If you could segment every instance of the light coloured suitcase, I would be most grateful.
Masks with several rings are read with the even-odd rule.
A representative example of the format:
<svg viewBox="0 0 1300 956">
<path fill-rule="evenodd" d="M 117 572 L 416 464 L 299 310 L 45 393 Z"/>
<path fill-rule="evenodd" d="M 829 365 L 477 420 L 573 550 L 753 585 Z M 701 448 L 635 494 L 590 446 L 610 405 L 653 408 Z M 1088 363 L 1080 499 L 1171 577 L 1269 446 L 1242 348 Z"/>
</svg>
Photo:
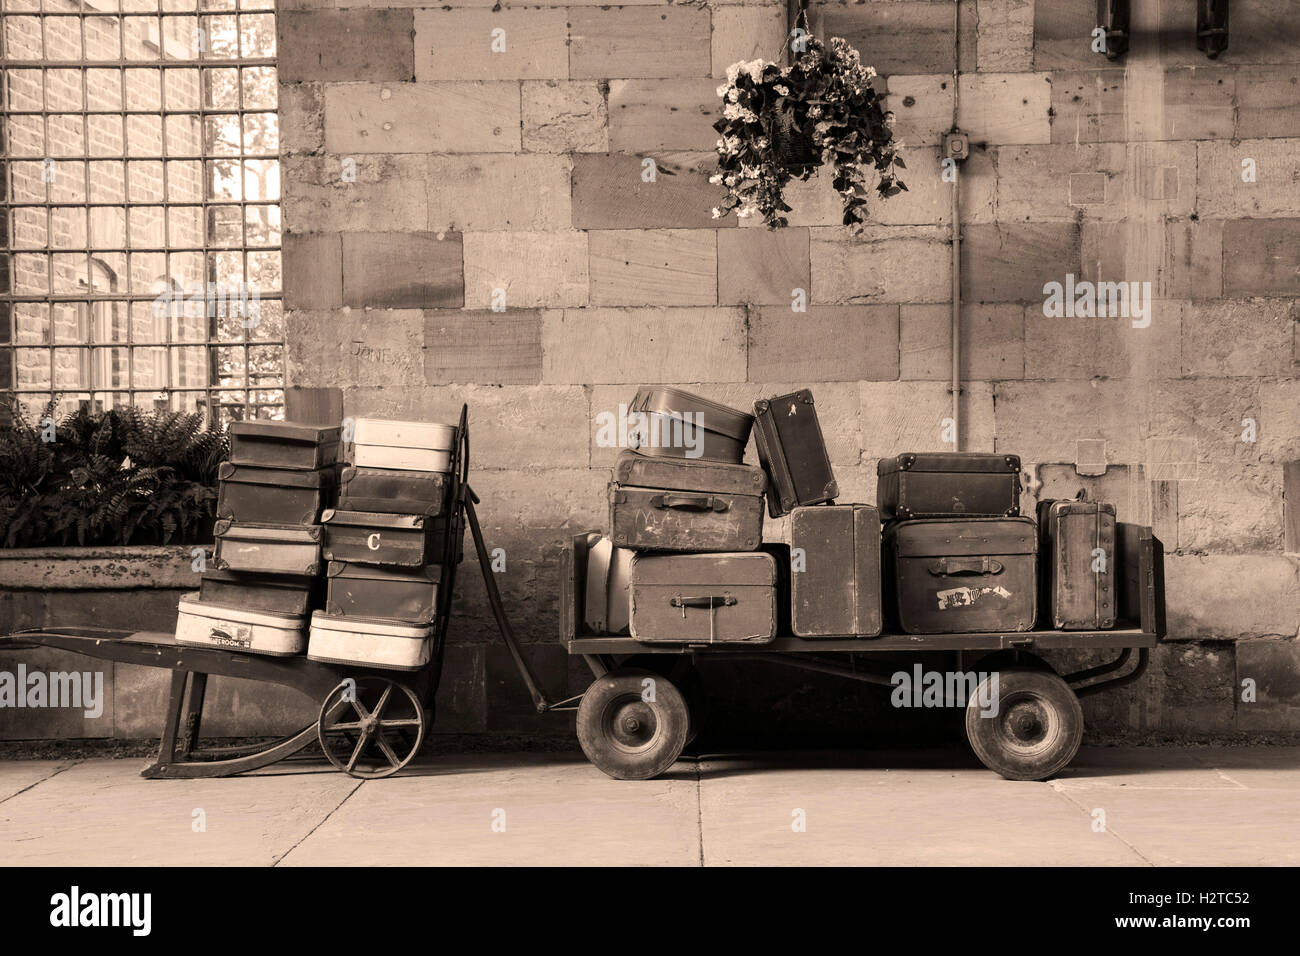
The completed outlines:
<svg viewBox="0 0 1300 956">
<path fill-rule="evenodd" d="M 183 596 L 179 602 L 175 639 L 178 644 L 221 648 L 234 651 L 279 656 L 291 656 L 302 653 L 306 645 L 305 617 L 202 603 L 197 591 Z"/>
<path fill-rule="evenodd" d="M 767 552 L 701 554 L 637 554 L 631 561 L 631 604 L 630 633 L 634 639 L 648 643 L 677 643 L 694 644 L 739 643 L 761 644 L 772 641 L 776 635 L 777 604 L 775 559 Z"/>
<path fill-rule="evenodd" d="M 246 525 L 222 520 L 215 523 L 214 530 L 216 541 L 213 563 L 217 569 L 244 572 L 259 572 L 303 576 L 316 576 L 322 571 L 321 548 L 321 525 L 286 527 L 260 525 Z"/>
<path fill-rule="evenodd" d="M 360 418 L 355 421 L 353 436 L 354 441 L 352 463 L 355 467 L 442 472 L 450 472 L 452 451 L 456 441 L 456 427 L 438 423 L 394 421 Z"/>
<path fill-rule="evenodd" d="M 432 626 L 410 625 L 353 617 L 332 616 L 318 611 L 312 615 L 307 657 L 313 660 L 343 664 L 352 664 L 399 670 L 418 670 L 430 661 L 432 647 Z"/>
<path fill-rule="evenodd" d="M 584 623 L 591 634 L 625 635 L 629 633 L 630 617 L 630 573 L 632 559 L 635 553 L 629 549 L 614 547 L 609 539 L 601 536 L 588 552 L 585 598 Z"/>
</svg>

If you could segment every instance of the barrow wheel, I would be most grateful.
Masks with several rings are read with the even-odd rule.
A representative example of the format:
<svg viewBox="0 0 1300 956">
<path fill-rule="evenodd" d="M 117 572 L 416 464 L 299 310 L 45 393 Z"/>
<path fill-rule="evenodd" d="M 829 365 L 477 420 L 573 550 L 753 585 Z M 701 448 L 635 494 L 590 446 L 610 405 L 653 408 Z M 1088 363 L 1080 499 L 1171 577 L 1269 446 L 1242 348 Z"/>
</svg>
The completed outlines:
<svg viewBox="0 0 1300 956">
<path fill-rule="evenodd" d="M 689 711 L 681 692 L 667 677 L 649 670 L 634 668 L 619 668 L 594 681 L 584 694 L 577 713 L 577 735 L 584 753 L 599 770 L 616 779 L 649 779 L 662 774 L 678 759 L 685 744 L 690 726 Z"/>
<path fill-rule="evenodd" d="M 698 668 L 690 658 L 683 655 L 643 654 L 630 657 L 623 661 L 621 667 L 647 669 L 668 678 L 681 693 L 687 705 L 689 717 L 689 725 L 685 746 L 692 744 L 708 720 L 708 709 L 705 687 Z"/>
<path fill-rule="evenodd" d="M 319 742 L 328 760 L 337 768 L 356 778 L 373 779 L 390 776 L 405 767 L 419 751 L 425 735 L 426 714 L 418 696 L 406 685 L 380 677 L 368 676 L 346 680 L 333 690 L 323 703 L 317 725 Z"/>
<path fill-rule="evenodd" d="M 1082 738 L 1084 723 L 1081 706 L 1074 692 L 1060 677 L 1048 670 L 1011 668 L 988 675 L 966 707 L 965 724 L 967 739 L 982 763 L 1005 778 L 1013 780 L 1044 780 L 1062 771 L 1076 755 Z M 982 705 L 980 701 L 996 702 L 991 709 Z"/>
</svg>

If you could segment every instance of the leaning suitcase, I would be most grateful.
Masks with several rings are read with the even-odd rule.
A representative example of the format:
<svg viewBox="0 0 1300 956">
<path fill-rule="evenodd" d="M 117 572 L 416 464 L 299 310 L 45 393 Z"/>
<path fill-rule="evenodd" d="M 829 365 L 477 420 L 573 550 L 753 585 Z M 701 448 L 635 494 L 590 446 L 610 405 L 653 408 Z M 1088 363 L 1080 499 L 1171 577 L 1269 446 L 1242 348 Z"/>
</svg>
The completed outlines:
<svg viewBox="0 0 1300 956">
<path fill-rule="evenodd" d="M 616 460 L 608 490 L 609 508 L 609 536 L 614 546 L 637 549 L 700 552 L 707 551 L 753 551 L 761 545 L 764 475 L 757 467 L 711 461 L 652 457 L 625 450 Z"/>
<path fill-rule="evenodd" d="M 278 656 L 291 656 L 301 653 L 306 646 L 305 621 L 304 616 L 282 614 L 201 603 L 196 593 L 183 596 L 179 602 L 175 639 L 178 644 L 221 648 L 233 651 Z"/>
<path fill-rule="evenodd" d="M 628 411 L 635 415 L 629 437 L 636 449 L 646 455 L 676 458 L 701 459 L 737 464 L 742 462 L 754 419 L 748 414 L 683 390 L 662 386 L 639 388 Z"/>
<path fill-rule="evenodd" d="M 882 629 L 881 568 L 880 564 L 881 524 L 877 508 L 864 504 L 796 507 L 791 514 L 792 569 L 791 573 L 792 625 L 794 635 L 805 638 L 878 636 Z"/>
<path fill-rule="evenodd" d="M 635 553 L 629 549 L 613 547 L 609 538 L 602 536 L 591 545 L 588 551 L 584 609 L 583 614 L 585 627 L 589 633 L 603 635 L 625 635 L 629 633 L 630 617 L 630 565 Z"/>
<path fill-rule="evenodd" d="M 338 510 L 420 515 L 436 518 L 447 511 L 451 476 L 445 472 L 348 467 L 343 470 L 340 482 Z"/>
<path fill-rule="evenodd" d="M 354 423 L 352 462 L 353 466 L 386 469 L 449 472 L 452 454 L 456 441 L 456 426 L 437 423 L 399 421 L 359 418 Z"/>
<path fill-rule="evenodd" d="M 224 461 L 219 467 L 217 518 L 246 523 L 310 525 L 318 523 L 321 510 L 333 507 L 338 488 L 339 470 L 334 466 L 313 470 L 279 469 L 235 464 Z"/>
<path fill-rule="evenodd" d="M 933 517 L 1013 517 L 1019 515 L 1020 477 L 1020 458 L 1014 455 L 975 453 L 908 453 L 878 461 L 877 503 L 884 520 L 896 520 Z"/>
<path fill-rule="evenodd" d="M 321 590 L 319 578 L 301 576 L 243 573 L 212 568 L 203 572 L 200 579 L 199 602 L 206 604 L 224 605 L 281 614 L 304 615 L 320 605 Z"/>
<path fill-rule="evenodd" d="M 1116 511 L 1112 504 L 1081 501 L 1044 501 L 1038 503 L 1040 559 L 1040 599 L 1043 615 L 1049 627 L 1064 630 L 1108 629 L 1114 626 L 1116 614 L 1115 571 Z"/>
<path fill-rule="evenodd" d="M 232 422 L 229 428 L 231 450 L 230 461 L 237 465 L 249 465 L 284 469 L 311 470 L 323 468 L 336 464 L 341 458 L 341 427 L 324 427 L 283 422 L 259 421 Z"/>
<path fill-rule="evenodd" d="M 346 562 L 330 561 L 327 568 L 328 589 L 325 608 L 327 615 L 369 618 L 412 624 L 430 624 L 436 617 L 438 587 L 442 568 L 436 564 L 417 568 L 397 568 Z"/>
<path fill-rule="evenodd" d="M 797 506 L 832 501 L 839 493 L 815 409 L 812 393 L 805 389 L 786 395 L 758 401 L 755 405 L 755 436 L 758 455 L 769 482 L 767 496 L 769 513 L 773 518 L 785 515 Z"/>
<path fill-rule="evenodd" d="M 772 641 L 776 634 L 776 568 L 772 555 L 764 552 L 702 554 L 638 554 L 632 559 L 630 572 L 631 590 L 630 634 L 636 640 L 647 643 L 683 643 L 692 644 L 743 643 L 760 644 Z"/>
<path fill-rule="evenodd" d="M 886 573 L 886 595 L 892 615 L 905 633 L 1025 632 L 1033 627 L 1037 601 L 1036 574 L 1036 527 L 1029 517 L 902 521 L 888 525 L 883 536 Z"/>
<path fill-rule="evenodd" d="M 292 528 L 260 525 L 244 525 L 224 520 L 216 522 L 214 529 L 216 540 L 213 563 L 218 570 L 302 576 L 315 576 L 321 572 L 321 530 L 319 525 Z"/>
<path fill-rule="evenodd" d="M 447 517 L 431 518 L 427 516 L 329 510 L 322 514 L 323 540 L 323 553 L 326 560 L 403 567 L 417 567 L 427 564 L 442 564 L 448 524 Z M 463 540 L 457 543 L 456 561 L 463 559 Z"/>
</svg>

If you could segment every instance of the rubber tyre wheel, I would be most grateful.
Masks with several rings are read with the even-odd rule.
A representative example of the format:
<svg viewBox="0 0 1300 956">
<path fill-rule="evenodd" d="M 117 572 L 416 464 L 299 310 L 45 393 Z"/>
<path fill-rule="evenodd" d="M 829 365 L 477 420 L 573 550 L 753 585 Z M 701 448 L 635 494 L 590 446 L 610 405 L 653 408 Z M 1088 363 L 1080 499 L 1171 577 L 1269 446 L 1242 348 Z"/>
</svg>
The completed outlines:
<svg viewBox="0 0 1300 956">
<path fill-rule="evenodd" d="M 967 739 L 976 755 L 986 767 L 1011 780 L 1045 780 L 1060 772 L 1072 761 L 1080 746 L 1084 725 L 1082 710 L 1077 696 L 1061 678 L 1052 672 L 1038 669 L 1009 668 L 987 676 L 966 706 L 965 723 Z M 992 699 L 990 683 L 995 675 L 998 679 L 996 713 L 987 717 L 982 715 L 981 699 Z"/>
<path fill-rule="evenodd" d="M 689 711 L 681 692 L 664 676 L 653 671 L 634 668 L 619 668 L 593 682 L 583 696 L 577 712 L 577 736 L 582 749 L 593 765 L 614 779 L 651 779 L 667 771 L 679 757 L 685 744 L 690 725 Z M 646 678 L 654 681 L 654 701 L 643 700 L 643 682 Z"/>
</svg>

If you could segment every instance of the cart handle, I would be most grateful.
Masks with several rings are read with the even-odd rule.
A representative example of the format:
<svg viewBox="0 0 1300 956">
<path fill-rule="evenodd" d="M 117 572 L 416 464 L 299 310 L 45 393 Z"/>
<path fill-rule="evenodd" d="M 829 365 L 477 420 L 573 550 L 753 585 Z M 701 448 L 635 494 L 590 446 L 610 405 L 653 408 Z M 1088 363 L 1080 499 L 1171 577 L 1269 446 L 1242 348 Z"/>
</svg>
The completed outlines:
<svg viewBox="0 0 1300 956">
<path fill-rule="evenodd" d="M 737 604 L 737 599 L 730 595 L 719 595 L 685 596 L 675 595 L 669 601 L 670 607 L 691 608 L 710 608 L 728 606 L 733 606 Z"/>
<path fill-rule="evenodd" d="M 719 512 L 726 512 L 729 508 L 729 503 L 722 498 L 708 495 L 674 494 L 662 494 L 651 497 L 651 504 L 654 508 Z"/>
<path fill-rule="evenodd" d="M 930 574 L 935 576 L 956 575 L 979 575 L 1000 574 L 1004 569 L 1003 564 L 988 556 L 963 558 L 957 557 L 945 557 L 931 563 L 928 568 Z"/>
</svg>

